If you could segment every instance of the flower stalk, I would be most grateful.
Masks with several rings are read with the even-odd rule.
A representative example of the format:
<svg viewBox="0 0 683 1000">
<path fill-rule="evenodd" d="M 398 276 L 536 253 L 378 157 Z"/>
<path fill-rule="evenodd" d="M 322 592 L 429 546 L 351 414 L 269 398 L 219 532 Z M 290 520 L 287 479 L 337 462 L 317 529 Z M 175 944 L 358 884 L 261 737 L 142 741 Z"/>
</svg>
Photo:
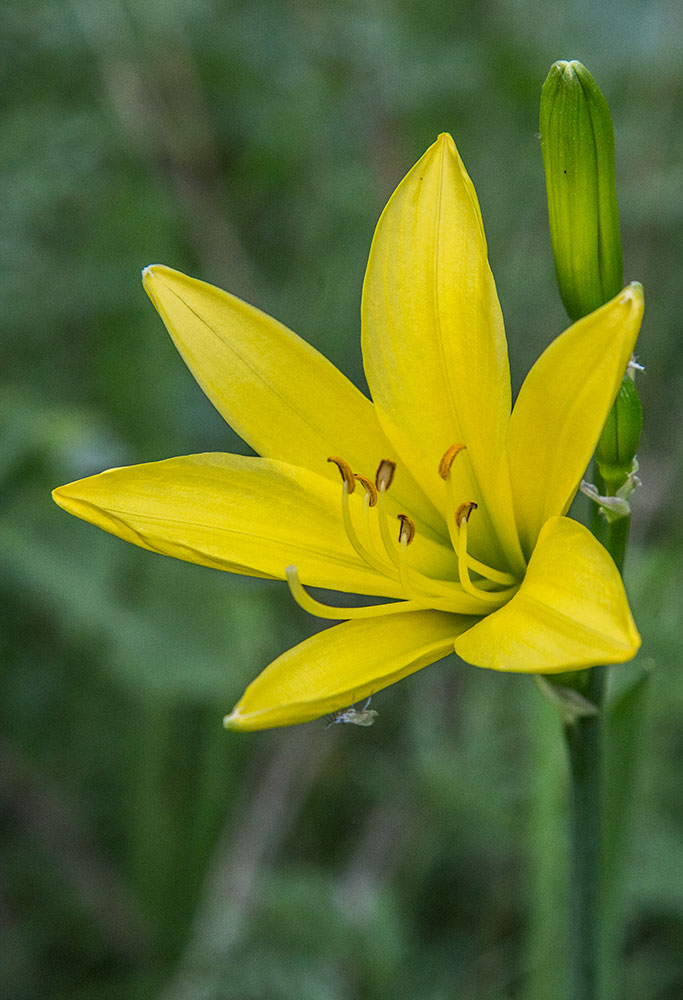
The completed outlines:
<svg viewBox="0 0 683 1000">
<path fill-rule="evenodd" d="M 571 813 L 573 929 L 573 999 L 578 1000 L 597 1000 L 602 994 L 601 954 L 603 901 L 602 884 L 602 827 L 603 717 L 606 667 L 597 667 L 587 672 L 585 696 L 598 710 L 593 714 L 580 716 L 565 725 L 571 780 Z"/>
<path fill-rule="evenodd" d="M 595 712 L 578 714 L 564 725 L 571 780 L 571 827 L 572 861 L 571 873 L 573 937 L 573 999 L 578 1000 L 597 1000 L 604 996 L 609 974 L 609 956 L 603 952 L 603 943 L 613 941 L 611 930 L 606 925 L 611 908 L 607 904 L 603 861 L 605 848 L 603 815 L 605 794 L 604 781 L 606 748 L 604 740 L 606 710 L 607 666 L 597 666 L 574 679 L 581 683 L 581 693 L 595 708 Z M 594 509 L 601 522 L 601 540 L 622 574 L 630 527 L 630 509 L 605 521 L 596 503 Z"/>
</svg>

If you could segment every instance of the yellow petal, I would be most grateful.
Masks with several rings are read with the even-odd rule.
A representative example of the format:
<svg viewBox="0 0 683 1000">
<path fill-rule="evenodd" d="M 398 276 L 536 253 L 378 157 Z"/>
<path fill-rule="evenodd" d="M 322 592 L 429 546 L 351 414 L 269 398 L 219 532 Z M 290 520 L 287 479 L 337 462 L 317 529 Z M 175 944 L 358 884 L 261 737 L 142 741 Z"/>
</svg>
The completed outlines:
<svg viewBox="0 0 683 1000">
<path fill-rule="evenodd" d="M 499 670 L 538 673 L 558 672 L 605 664 L 624 662 L 632 658 L 640 647 L 640 638 L 633 620 L 619 573 L 610 556 L 583 525 L 564 517 L 554 517 L 543 527 L 520 590 L 507 605 L 480 622 L 455 642 L 455 650 L 464 660 L 475 665 Z"/>
<path fill-rule="evenodd" d="M 254 730 L 295 724 L 313 719 L 368 698 L 372 694 L 452 652 L 454 640 L 474 619 L 433 611 L 416 611 L 390 617 L 348 622 L 335 626 L 317 634 L 280 656 L 253 681 L 231 713 L 224 721 L 228 728 Z"/>
<path fill-rule="evenodd" d="M 341 455 L 356 471 L 372 478 L 381 458 L 393 457 L 393 450 L 378 423 L 372 403 L 327 359 L 286 327 L 247 303 L 217 288 L 162 265 L 152 265 L 143 271 L 143 284 L 178 349 L 203 391 L 228 423 L 259 454 L 312 470 L 325 478 L 336 479 L 339 473 L 326 462 L 329 455 Z M 439 530 L 440 518 L 405 468 L 398 468 L 393 490 L 400 504 L 414 511 L 417 517 Z"/>
<path fill-rule="evenodd" d="M 378 574 L 359 559 L 346 537 L 341 514 L 341 486 L 306 470 L 271 460 L 216 453 L 190 456 L 112 470 L 54 490 L 54 500 L 67 511 L 141 547 L 195 563 L 242 574 L 284 579 L 287 566 L 296 564 L 301 580 L 308 585 L 371 595 L 403 597 L 399 584 Z M 448 566 L 451 556 L 446 549 L 422 537 L 418 551 L 422 564 Z M 360 525 L 362 501 L 358 490 L 350 499 L 356 522 Z"/>
<path fill-rule="evenodd" d="M 542 526 L 549 517 L 566 513 L 595 447 L 635 345 L 643 313 L 642 287 L 634 282 L 607 304 L 571 326 L 548 347 L 530 371 L 521 389 L 511 417 L 508 439 L 509 457 L 516 517 L 525 552 L 530 555 Z"/>
<path fill-rule="evenodd" d="M 362 311 L 365 372 L 381 424 L 404 458 L 420 475 L 421 484 L 441 503 L 444 491 L 436 470 L 446 449 L 455 442 L 467 445 L 453 466 L 455 494 L 461 501 L 478 501 L 481 515 L 470 524 L 472 551 L 487 561 L 501 561 L 500 541 L 509 564 L 518 569 L 523 563 L 516 536 L 506 462 L 501 462 L 510 412 L 510 390 L 506 340 L 494 282 L 488 263 L 486 243 L 476 194 L 450 136 L 441 135 L 399 185 L 383 213 L 374 236 L 363 291 Z"/>
</svg>

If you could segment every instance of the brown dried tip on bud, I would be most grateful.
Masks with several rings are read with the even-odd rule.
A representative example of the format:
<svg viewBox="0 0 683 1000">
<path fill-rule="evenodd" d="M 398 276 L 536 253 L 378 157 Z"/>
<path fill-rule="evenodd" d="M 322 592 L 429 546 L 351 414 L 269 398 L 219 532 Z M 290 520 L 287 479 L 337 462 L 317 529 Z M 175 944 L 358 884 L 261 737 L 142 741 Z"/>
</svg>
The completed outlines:
<svg viewBox="0 0 683 1000">
<path fill-rule="evenodd" d="M 378 490 L 383 490 L 386 492 L 390 487 L 393 480 L 396 467 L 396 463 L 388 459 L 383 459 L 380 463 L 378 467 L 375 479 L 375 484 Z"/>
<path fill-rule="evenodd" d="M 475 501 L 468 501 L 459 505 L 456 511 L 455 520 L 458 527 L 462 524 L 463 520 L 467 522 L 469 519 L 472 512 L 477 509 L 478 505 Z"/>
<path fill-rule="evenodd" d="M 400 522 L 399 539 L 399 543 L 405 542 L 406 545 L 410 545 L 415 536 L 416 530 L 415 523 L 410 517 L 405 514 L 399 514 L 397 516 Z"/>
<path fill-rule="evenodd" d="M 360 474 L 354 474 L 354 478 L 364 487 L 370 507 L 374 507 L 377 503 L 378 498 L 375 486 L 370 479 Z"/>
<path fill-rule="evenodd" d="M 449 447 L 443 456 L 439 464 L 439 474 L 443 481 L 447 479 L 452 463 L 455 458 L 461 451 L 466 449 L 466 445 L 459 443 L 455 443 Z"/>
<path fill-rule="evenodd" d="M 353 493 L 355 489 L 355 479 L 350 466 L 344 459 L 336 456 L 330 456 L 326 461 L 336 464 L 340 472 L 343 481 L 346 485 L 349 494 Z"/>
</svg>

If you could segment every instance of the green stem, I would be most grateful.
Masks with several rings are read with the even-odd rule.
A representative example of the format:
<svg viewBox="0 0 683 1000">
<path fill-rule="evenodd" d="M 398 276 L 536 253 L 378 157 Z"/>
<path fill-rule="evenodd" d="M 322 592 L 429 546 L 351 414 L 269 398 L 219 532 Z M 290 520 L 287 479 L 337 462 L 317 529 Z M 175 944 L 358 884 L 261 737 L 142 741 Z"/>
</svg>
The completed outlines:
<svg viewBox="0 0 683 1000">
<path fill-rule="evenodd" d="M 602 924 L 608 909 L 605 904 L 602 860 L 603 840 L 603 747 L 604 709 L 607 667 L 599 666 L 586 671 L 582 677 L 581 693 L 598 708 L 597 714 L 581 717 L 565 726 L 571 776 L 572 842 L 573 949 L 574 979 L 573 1000 L 601 1000 L 605 986 L 601 957 L 601 943 L 609 939 Z M 599 514 L 600 522 L 594 520 L 592 526 L 594 532 L 611 554 L 619 570 L 623 572 L 630 522 L 629 515 L 608 522 Z"/>
<path fill-rule="evenodd" d="M 623 575 L 624 564 L 630 527 L 630 514 L 609 520 L 605 517 L 597 503 L 590 503 L 589 528 L 594 535 L 604 546 L 611 555 L 621 574 Z M 606 495 L 616 495 L 616 489 L 604 479 L 595 463 L 593 467 L 593 480 L 599 494 Z"/>
<path fill-rule="evenodd" d="M 589 500 L 590 505 L 588 519 L 588 526 L 593 535 L 604 545 L 606 544 L 607 532 L 607 522 L 598 504 Z M 606 495 L 607 486 L 598 468 L 597 462 L 593 462 L 593 469 L 592 480 L 599 494 Z"/>
<path fill-rule="evenodd" d="M 619 518 L 608 523 L 606 539 L 603 544 L 612 557 L 620 572 L 623 576 L 624 565 L 630 526 L 630 515 Z"/>
<path fill-rule="evenodd" d="M 600 996 L 600 944 L 602 937 L 601 917 L 602 911 L 602 878 L 601 855 L 602 831 L 602 711 L 606 674 L 605 667 L 596 667 L 587 672 L 584 694 L 599 710 L 594 716 L 584 716 L 565 726 L 571 777 L 571 814 L 573 925 L 573 962 L 574 986 L 571 1000 L 597 1000 Z"/>
</svg>

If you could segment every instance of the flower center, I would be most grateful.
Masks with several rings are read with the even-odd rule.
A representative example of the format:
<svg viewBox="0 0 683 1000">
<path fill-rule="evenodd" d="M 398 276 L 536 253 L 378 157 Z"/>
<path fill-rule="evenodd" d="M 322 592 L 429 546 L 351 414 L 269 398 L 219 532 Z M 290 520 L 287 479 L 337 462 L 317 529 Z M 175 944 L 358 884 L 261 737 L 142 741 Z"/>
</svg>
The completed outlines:
<svg viewBox="0 0 683 1000">
<path fill-rule="evenodd" d="M 317 601 L 302 587 L 296 566 L 288 566 L 285 572 L 292 596 L 303 609 L 317 616 L 337 620 L 378 616 L 428 608 L 450 612 L 461 612 L 463 594 L 477 602 L 466 613 L 485 614 L 503 605 L 516 591 L 518 582 L 512 574 L 490 567 L 468 553 L 467 543 L 469 518 L 479 505 L 471 500 L 455 505 L 451 470 L 454 459 L 467 446 L 455 443 L 445 453 L 439 465 L 439 473 L 446 486 L 446 517 L 449 534 L 458 564 L 458 580 L 448 580 L 427 576 L 409 563 L 408 549 L 418 535 L 415 522 L 405 513 L 398 513 L 399 530 L 397 539 L 391 527 L 395 522 L 387 511 L 386 496 L 394 478 L 396 463 L 387 458 L 380 462 L 374 481 L 359 473 L 355 473 L 343 458 L 332 456 L 327 460 L 338 466 L 342 481 L 342 518 L 347 538 L 358 556 L 370 569 L 398 584 L 405 597 L 395 602 L 359 607 L 334 607 Z M 358 482 L 364 490 L 360 528 L 354 522 L 349 497 L 355 490 Z"/>
</svg>

